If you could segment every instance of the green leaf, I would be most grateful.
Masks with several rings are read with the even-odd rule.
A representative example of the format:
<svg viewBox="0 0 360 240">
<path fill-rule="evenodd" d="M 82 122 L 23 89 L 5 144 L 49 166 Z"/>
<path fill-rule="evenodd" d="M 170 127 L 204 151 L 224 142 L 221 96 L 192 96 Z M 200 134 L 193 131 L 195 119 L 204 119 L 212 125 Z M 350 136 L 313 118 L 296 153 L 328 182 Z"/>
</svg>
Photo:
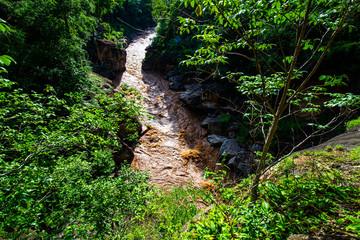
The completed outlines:
<svg viewBox="0 0 360 240">
<path fill-rule="evenodd" d="M 201 16 L 202 14 L 202 9 L 200 4 L 199 4 L 196 9 L 195 11 L 197 16 Z"/>
<path fill-rule="evenodd" d="M 15 60 L 11 57 L 7 55 L 3 55 L 1 56 L 0 57 L 0 64 L 2 64 L 8 66 L 12 63 L 10 62 L 15 62 Z"/>
</svg>

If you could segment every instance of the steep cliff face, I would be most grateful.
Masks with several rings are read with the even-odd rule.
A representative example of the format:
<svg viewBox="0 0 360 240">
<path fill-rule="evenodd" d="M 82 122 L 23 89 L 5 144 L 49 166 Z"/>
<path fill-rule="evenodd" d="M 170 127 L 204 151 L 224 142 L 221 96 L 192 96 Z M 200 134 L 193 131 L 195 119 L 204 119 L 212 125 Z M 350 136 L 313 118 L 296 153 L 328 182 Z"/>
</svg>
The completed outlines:
<svg viewBox="0 0 360 240">
<path fill-rule="evenodd" d="M 126 51 L 117 47 L 116 43 L 110 40 L 98 40 L 95 42 L 97 59 L 97 64 L 98 64 L 109 69 L 109 70 L 116 71 L 124 71 L 125 69 L 126 57 Z"/>
<path fill-rule="evenodd" d="M 126 51 L 118 46 L 114 41 L 108 40 L 95 40 L 92 42 L 89 50 L 90 58 L 93 63 L 94 71 L 110 79 L 114 79 L 116 73 L 120 72 L 125 70 L 126 58 Z"/>
</svg>

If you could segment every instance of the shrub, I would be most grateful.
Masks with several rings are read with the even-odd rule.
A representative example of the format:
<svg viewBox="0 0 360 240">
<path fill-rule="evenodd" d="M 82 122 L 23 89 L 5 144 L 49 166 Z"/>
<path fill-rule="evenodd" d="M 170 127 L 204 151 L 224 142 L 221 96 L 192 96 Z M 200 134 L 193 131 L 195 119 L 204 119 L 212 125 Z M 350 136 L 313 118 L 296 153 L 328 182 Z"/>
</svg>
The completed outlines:
<svg viewBox="0 0 360 240">
<path fill-rule="evenodd" d="M 346 123 L 346 129 L 348 130 L 358 125 L 360 125 L 360 116 L 359 118 L 351 120 Z"/>
<path fill-rule="evenodd" d="M 358 198 L 359 192 L 359 172 L 348 168 L 359 164 L 359 148 L 353 150 L 337 152 L 320 151 L 305 155 L 298 155 L 296 159 L 290 158 L 285 159 L 273 174 L 272 178 L 262 183 L 259 187 L 259 199 L 254 203 L 250 203 L 247 193 L 250 178 L 244 179 L 239 186 L 228 188 L 222 187 L 218 190 L 213 209 L 199 221 L 192 221 L 187 232 L 182 234 L 182 239 L 286 239 L 290 234 L 327 235 L 345 234 L 360 237 L 358 228 L 359 216 L 359 202 Z M 301 161 L 303 157 L 305 161 Z"/>
<path fill-rule="evenodd" d="M 68 95 L 68 101 L 56 97 L 50 86 L 45 94 L 33 93 L 25 93 L 20 89 L 11 88 L 16 84 L 8 80 L 0 79 L 0 206 L 0 238 L 38 237 L 43 238 L 61 237 L 70 238 L 107 236 L 111 238 L 122 234 L 128 221 L 139 206 L 144 203 L 144 197 L 148 188 L 146 184 L 149 175 L 131 169 L 126 165 L 118 166 L 117 178 L 111 174 L 116 170 L 113 155 L 121 146 L 117 134 L 120 122 L 127 122 L 129 134 L 127 138 L 132 139 L 136 138 L 134 117 L 141 115 L 138 97 L 125 98 L 132 88 L 116 93 L 112 98 L 102 93 L 85 102 L 83 94 L 73 93 Z"/>
</svg>

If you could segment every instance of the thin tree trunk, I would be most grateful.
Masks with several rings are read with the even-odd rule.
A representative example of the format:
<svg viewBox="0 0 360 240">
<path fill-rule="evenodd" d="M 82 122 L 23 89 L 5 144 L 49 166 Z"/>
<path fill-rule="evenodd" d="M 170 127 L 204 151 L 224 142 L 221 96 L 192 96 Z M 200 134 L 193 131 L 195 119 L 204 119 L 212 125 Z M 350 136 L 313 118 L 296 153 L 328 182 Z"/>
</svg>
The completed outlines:
<svg viewBox="0 0 360 240">
<path fill-rule="evenodd" d="M 282 114 L 285 109 L 284 106 L 287 105 L 287 100 L 288 96 L 287 96 L 293 76 L 293 71 L 296 67 L 297 62 L 299 55 L 301 51 L 301 47 L 302 41 L 305 35 L 306 28 L 308 23 L 308 19 L 310 14 L 311 5 L 313 0 L 307 0 L 307 6 L 304 18 L 299 36 L 297 40 L 297 44 L 295 48 L 292 61 L 290 65 L 289 71 L 287 73 L 286 81 L 282 95 L 281 99 L 277 108 L 276 113 L 273 120 L 265 140 L 265 144 L 263 150 L 257 170 L 251 188 L 251 202 L 255 202 L 258 197 L 258 187 L 263 168 L 264 168 L 268 152 L 274 136 L 276 132 L 277 127 Z"/>
<path fill-rule="evenodd" d="M 268 132 L 263 150 L 258 167 L 252 184 L 251 189 L 251 197 L 250 201 L 253 202 L 257 201 L 258 195 L 258 187 L 261 175 L 262 175 L 262 171 L 264 167 L 267 155 L 268 152 L 274 136 L 276 131 L 277 126 L 279 122 L 281 114 L 276 114 L 273 120 L 270 128 Z"/>
</svg>

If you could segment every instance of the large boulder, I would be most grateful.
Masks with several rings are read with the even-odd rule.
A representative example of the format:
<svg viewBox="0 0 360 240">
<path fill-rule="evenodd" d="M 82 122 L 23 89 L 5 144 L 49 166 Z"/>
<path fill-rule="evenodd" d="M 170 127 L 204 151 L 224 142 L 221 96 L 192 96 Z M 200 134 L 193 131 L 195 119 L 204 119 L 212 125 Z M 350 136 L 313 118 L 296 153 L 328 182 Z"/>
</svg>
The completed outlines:
<svg viewBox="0 0 360 240">
<path fill-rule="evenodd" d="M 215 134 L 213 134 L 208 136 L 208 142 L 209 142 L 211 146 L 217 147 L 222 145 L 224 141 L 228 140 L 227 139 L 226 137 L 217 135 Z"/>
<path fill-rule="evenodd" d="M 237 144 L 236 140 L 232 139 L 226 139 L 221 146 L 220 151 L 220 157 L 225 154 L 225 160 L 228 160 L 227 164 L 230 168 L 237 176 L 244 177 L 248 177 L 252 172 L 255 165 L 253 153 L 245 148 L 241 147 Z"/>
<path fill-rule="evenodd" d="M 252 155 L 248 152 L 244 152 L 244 153 L 234 157 L 230 159 L 228 163 L 227 164 L 232 170 L 236 172 L 238 176 L 244 177 L 248 177 L 251 172 L 252 172 L 253 162 L 251 156 Z"/>
<path fill-rule="evenodd" d="M 96 58 L 97 56 L 95 63 L 112 71 L 116 72 L 123 71 L 125 70 L 126 58 L 126 51 L 118 46 L 114 41 L 108 40 L 97 40 L 96 42 L 95 40 Z"/>
<path fill-rule="evenodd" d="M 180 95 L 180 99 L 184 104 L 189 106 L 195 109 L 206 110 L 215 110 L 219 108 L 219 90 L 221 90 L 221 88 L 215 84 L 197 84 L 192 88 L 187 90 L 183 93 Z"/>
<path fill-rule="evenodd" d="M 228 139 L 224 141 L 220 148 L 220 156 L 221 156 L 225 154 L 228 160 L 229 159 L 230 159 L 245 152 L 245 149 L 240 147 L 237 143 L 235 139 Z"/>
<path fill-rule="evenodd" d="M 211 134 L 222 135 L 227 134 L 225 133 L 227 132 L 223 131 L 221 119 L 221 116 L 216 116 L 214 117 L 208 116 L 201 122 L 201 126 L 208 130 L 208 133 Z"/>
<path fill-rule="evenodd" d="M 196 85 L 196 87 L 189 89 L 180 95 L 180 100 L 186 104 L 187 105 L 195 107 L 201 104 L 201 100 L 202 90 L 201 85 Z"/>
<path fill-rule="evenodd" d="M 184 79 L 182 76 L 176 75 L 177 76 L 173 76 L 168 78 L 169 82 L 169 88 L 175 91 L 181 91 L 185 90 Z"/>
<path fill-rule="evenodd" d="M 92 39 L 86 48 L 89 54 L 90 59 L 92 62 L 93 71 L 109 79 L 113 80 L 116 78 L 116 74 L 125 70 L 126 58 L 126 52 L 123 48 L 118 45 L 113 41 L 109 40 L 100 40 Z M 125 40 L 123 40 L 125 46 Z"/>
<path fill-rule="evenodd" d="M 359 142 L 360 136 L 360 125 L 357 125 L 344 133 L 336 136 L 325 142 L 316 146 L 314 146 L 310 148 L 305 149 L 304 151 L 313 151 L 322 150 L 327 148 L 327 146 L 336 147 L 337 145 L 341 145 L 346 149 L 351 149 L 360 146 L 360 140 Z"/>
</svg>

